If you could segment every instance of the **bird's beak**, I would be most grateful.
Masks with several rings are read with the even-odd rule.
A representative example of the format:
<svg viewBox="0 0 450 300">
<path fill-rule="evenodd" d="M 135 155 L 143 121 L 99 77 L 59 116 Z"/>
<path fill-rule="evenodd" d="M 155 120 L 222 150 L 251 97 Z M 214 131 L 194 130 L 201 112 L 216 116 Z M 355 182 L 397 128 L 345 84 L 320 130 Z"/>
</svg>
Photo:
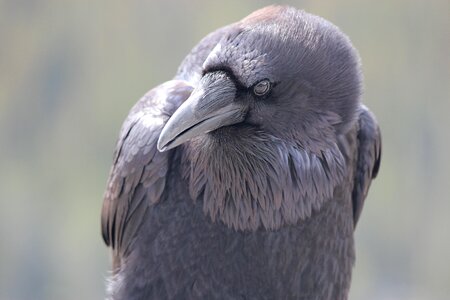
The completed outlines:
<svg viewBox="0 0 450 300">
<path fill-rule="evenodd" d="M 173 148 L 197 136 L 213 131 L 218 128 L 242 122 L 244 120 L 247 108 L 241 103 L 235 102 L 236 94 L 236 87 L 231 78 L 223 72 L 218 72 L 208 73 L 202 77 L 197 88 L 195 88 L 191 95 L 173 114 L 164 127 L 159 137 L 157 145 L 158 150 L 162 152 Z"/>
</svg>

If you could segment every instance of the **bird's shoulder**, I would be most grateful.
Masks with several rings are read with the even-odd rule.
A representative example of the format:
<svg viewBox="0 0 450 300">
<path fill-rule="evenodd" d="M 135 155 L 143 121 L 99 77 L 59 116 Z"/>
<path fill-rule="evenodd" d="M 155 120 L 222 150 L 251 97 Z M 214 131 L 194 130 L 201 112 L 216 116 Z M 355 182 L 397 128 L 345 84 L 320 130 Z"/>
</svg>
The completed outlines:
<svg viewBox="0 0 450 300">
<path fill-rule="evenodd" d="M 160 85 L 146 93 L 132 108 L 122 126 L 114 155 L 113 164 L 111 169 L 103 202 L 101 221 L 102 234 L 106 244 L 112 247 L 115 262 L 125 253 L 142 221 L 149 205 L 159 202 L 163 194 L 168 168 L 169 152 L 160 153 L 157 149 L 157 141 L 161 131 L 168 119 L 181 103 L 185 101 L 190 95 L 192 88 L 187 82 L 180 80 L 172 80 Z"/>
<path fill-rule="evenodd" d="M 381 159 L 381 132 L 377 121 L 373 113 L 365 106 L 361 105 L 356 126 L 357 155 L 356 162 L 356 166 L 354 176 L 354 183 L 352 195 L 353 210 L 354 224 L 356 225 L 364 205 L 364 201 L 368 193 L 371 182 L 377 175 L 379 170 Z"/>
</svg>

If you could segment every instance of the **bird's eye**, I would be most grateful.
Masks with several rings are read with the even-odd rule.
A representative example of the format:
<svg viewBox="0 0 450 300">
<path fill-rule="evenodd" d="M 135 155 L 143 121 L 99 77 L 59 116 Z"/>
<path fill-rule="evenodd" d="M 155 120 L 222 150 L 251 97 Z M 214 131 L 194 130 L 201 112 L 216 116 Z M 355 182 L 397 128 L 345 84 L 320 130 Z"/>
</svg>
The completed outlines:
<svg viewBox="0 0 450 300">
<path fill-rule="evenodd" d="M 262 80 L 255 85 L 254 85 L 253 89 L 253 93 L 257 96 L 262 96 L 266 94 L 270 91 L 271 85 L 270 81 L 266 79 L 265 79 L 263 80 Z"/>
</svg>

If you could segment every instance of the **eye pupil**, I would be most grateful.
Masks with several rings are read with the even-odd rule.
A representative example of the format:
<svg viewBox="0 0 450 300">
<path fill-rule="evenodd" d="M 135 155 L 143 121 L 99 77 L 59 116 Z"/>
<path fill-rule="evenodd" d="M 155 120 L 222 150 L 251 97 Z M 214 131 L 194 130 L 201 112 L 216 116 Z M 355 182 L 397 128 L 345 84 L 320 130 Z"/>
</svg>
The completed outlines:
<svg viewBox="0 0 450 300">
<path fill-rule="evenodd" d="M 262 96 L 268 93 L 271 87 L 270 82 L 267 80 L 262 80 L 255 85 L 253 89 L 254 94 L 258 96 Z"/>
</svg>

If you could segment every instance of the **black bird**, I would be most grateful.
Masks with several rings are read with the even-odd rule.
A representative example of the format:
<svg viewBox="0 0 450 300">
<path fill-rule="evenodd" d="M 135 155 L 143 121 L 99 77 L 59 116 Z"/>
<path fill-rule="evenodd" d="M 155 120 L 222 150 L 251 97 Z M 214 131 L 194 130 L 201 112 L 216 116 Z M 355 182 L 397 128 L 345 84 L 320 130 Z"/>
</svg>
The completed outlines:
<svg viewBox="0 0 450 300">
<path fill-rule="evenodd" d="M 359 57 L 349 40 L 336 26 L 321 18 L 290 7 L 272 6 L 257 11 L 240 21 L 215 31 L 203 39 L 183 61 L 175 78 L 149 91 L 131 110 L 121 130 L 102 209 L 102 231 L 105 242 L 112 248 L 113 272 L 108 291 L 108 299 L 347 299 L 355 255 L 353 233 L 372 179 L 376 176 L 380 164 L 381 140 L 377 122 L 368 109 L 360 103 L 362 79 Z"/>
</svg>

